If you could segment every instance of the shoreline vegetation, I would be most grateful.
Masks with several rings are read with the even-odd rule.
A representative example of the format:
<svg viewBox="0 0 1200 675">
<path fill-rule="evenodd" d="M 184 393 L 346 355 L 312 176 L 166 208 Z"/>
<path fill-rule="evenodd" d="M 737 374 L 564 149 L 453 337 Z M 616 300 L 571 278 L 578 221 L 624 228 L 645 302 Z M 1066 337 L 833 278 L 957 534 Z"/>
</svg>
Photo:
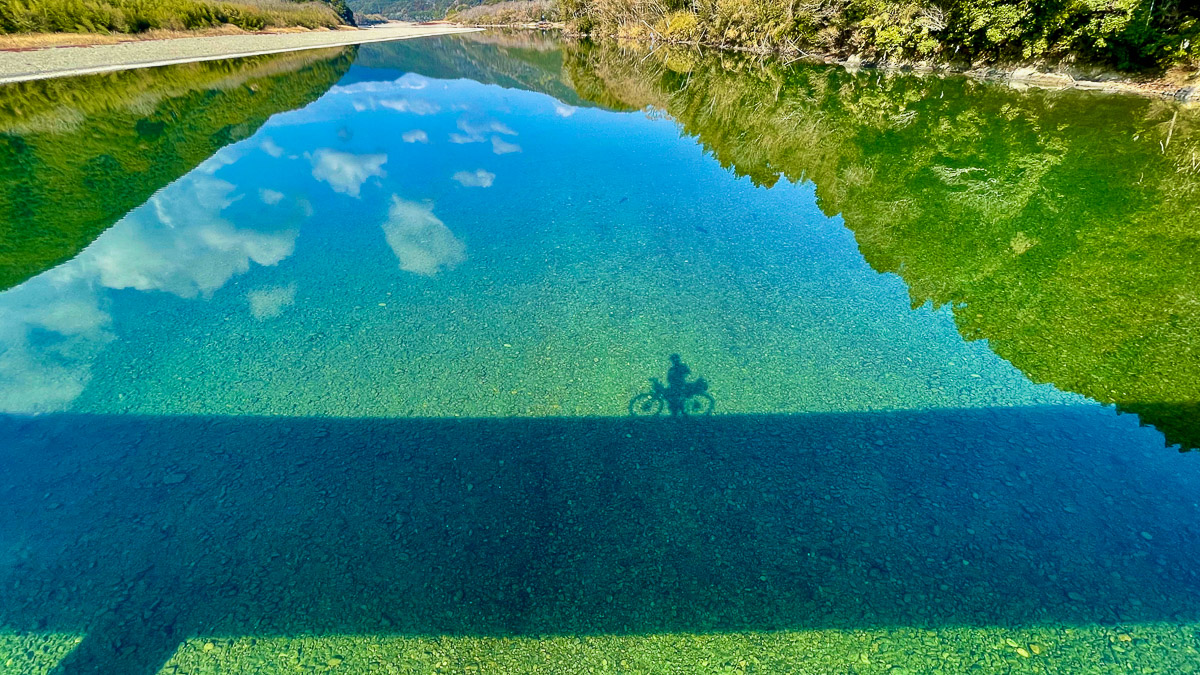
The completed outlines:
<svg viewBox="0 0 1200 675">
<path fill-rule="evenodd" d="M 50 33 L 42 32 L 34 33 L 0 34 L 0 51 L 25 51 L 57 47 L 74 47 L 118 44 L 122 43 L 186 38 L 257 34 L 266 35 L 338 30 L 351 30 L 355 28 L 343 24 L 329 28 L 325 27 L 309 28 L 301 26 L 272 27 L 257 31 L 244 30 L 229 23 L 216 27 L 188 30 L 155 29 L 139 33 Z"/>
<path fill-rule="evenodd" d="M 676 0 L 511 0 L 452 11 L 446 19 L 475 27 L 561 28 L 565 35 L 593 39 L 629 40 L 657 45 L 693 46 L 778 56 L 788 61 L 809 60 L 847 66 L 962 73 L 987 78 L 1001 77 L 1030 84 L 1060 87 L 1115 89 L 1195 101 L 1200 95 L 1200 8 L 1181 1 L 1117 0 L 1105 3 L 1042 2 L 1014 4 L 964 0 L 787 0 L 680 3 Z"/>
<path fill-rule="evenodd" d="M 26 35 L 41 36 L 32 40 L 34 47 L 49 41 L 45 35 L 76 34 L 107 36 L 135 36 L 155 33 L 172 38 L 182 31 L 191 37 L 204 31 L 238 29 L 245 31 L 294 28 L 329 29 L 355 25 L 353 13 L 343 0 L 294 1 L 290 0 L 0 0 L 0 39 Z"/>
</svg>

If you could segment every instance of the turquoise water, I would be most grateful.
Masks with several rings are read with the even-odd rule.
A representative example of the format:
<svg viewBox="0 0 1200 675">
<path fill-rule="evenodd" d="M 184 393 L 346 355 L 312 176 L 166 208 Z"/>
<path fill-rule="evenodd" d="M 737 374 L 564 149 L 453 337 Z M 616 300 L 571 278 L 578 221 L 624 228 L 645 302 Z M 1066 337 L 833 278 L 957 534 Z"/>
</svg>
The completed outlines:
<svg viewBox="0 0 1200 675">
<path fill-rule="evenodd" d="M 417 66 L 388 47 L 364 47 L 340 80 L 308 105 L 279 113 L 156 192 L 62 262 L 0 293 L 0 437 L 5 438 L 0 498 L 10 516 L 0 526 L 0 655 L 14 671 L 133 672 L 290 672 L 307 668 L 398 672 L 573 672 L 584 663 L 600 671 L 779 672 L 1128 672 L 1178 672 L 1195 665 L 1197 458 L 1172 452 L 1163 433 L 1082 394 L 1033 379 L 983 340 L 964 340 L 952 303 L 915 302 L 903 273 L 877 272 L 841 215 L 825 215 L 813 181 L 758 181 L 728 168 L 664 111 L 626 110 Z M 673 352 L 707 382 L 716 407 L 712 417 L 631 419 L 628 401 L 666 373 Z M 432 41 L 403 49 L 467 55 L 475 42 Z M 524 70 L 532 56 L 489 51 L 495 71 Z"/>
<path fill-rule="evenodd" d="M 566 106 L 540 94 L 407 75 L 397 80 L 338 85 L 306 109 L 279 115 L 251 138 L 226 148 L 119 221 L 71 261 L 0 297 L 7 320 L 4 408 L 11 412 L 385 416 L 619 416 L 650 376 L 662 376 L 674 351 L 712 382 L 722 413 L 784 413 L 1083 404 L 1082 400 L 1030 382 L 981 343 L 963 343 L 947 310 L 911 309 L 901 279 L 875 273 L 861 257 L 851 232 L 816 208 L 812 185 L 781 185 L 768 191 L 731 176 L 666 119 Z"/>
</svg>

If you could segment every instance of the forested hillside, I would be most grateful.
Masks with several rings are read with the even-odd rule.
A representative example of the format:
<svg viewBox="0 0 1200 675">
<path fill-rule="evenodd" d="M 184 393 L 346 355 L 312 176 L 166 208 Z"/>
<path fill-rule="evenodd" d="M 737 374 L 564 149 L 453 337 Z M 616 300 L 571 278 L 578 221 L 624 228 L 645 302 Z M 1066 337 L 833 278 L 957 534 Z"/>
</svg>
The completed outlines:
<svg viewBox="0 0 1200 675">
<path fill-rule="evenodd" d="M 573 31 L 603 37 L 613 36 L 662 42 L 693 43 L 786 54 L 857 55 L 892 62 L 932 62 L 962 65 L 1037 63 L 1083 63 L 1125 70 L 1158 70 L 1175 66 L 1200 67 L 1200 4 L 1185 0 L 883 0 L 553 0 L 561 17 Z M 472 11 L 471 23 L 504 23 L 500 5 L 486 4 L 497 9 L 489 16 L 486 9 Z"/>
</svg>

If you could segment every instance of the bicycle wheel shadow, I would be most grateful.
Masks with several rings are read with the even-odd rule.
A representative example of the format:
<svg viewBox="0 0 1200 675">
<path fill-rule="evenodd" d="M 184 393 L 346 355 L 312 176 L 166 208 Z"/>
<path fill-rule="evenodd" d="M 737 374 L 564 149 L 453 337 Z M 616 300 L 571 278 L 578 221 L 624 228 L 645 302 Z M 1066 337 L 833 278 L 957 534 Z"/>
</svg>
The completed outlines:
<svg viewBox="0 0 1200 675">
<path fill-rule="evenodd" d="M 662 419 L 361 419 L 48 415 L 36 418 L 0 417 L 0 467 L 0 630 L 19 633 L 62 631 L 87 634 L 57 672 L 155 672 L 183 639 L 199 636 L 327 634 L 465 635 L 634 634 L 892 626 L 992 625 L 1200 619 L 1200 581 L 1192 561 L 1200 537 L 1191 506 L 1200 478 L 1189 457 L 1162 451 L 1158 433 L 1098 408 L 1047 408 L 913 412 L 704 417 L 682 425 Z"/>
<path fill-rule="evenodd" d="M 716 402 L 714 397 L 710 394 L 707 380 L 702 377 L 688 381 L 691 370 L 682 360 L 679 354 L 670 354 L 668 360 L 671 364 L 667 372 L 667 383 L 665 387 L 657 377 L 648 378 L 652 390 L 634 395 L 628 403 L 627 408 L 630 416 L 651 417 L 659 415 L 665 408 L 674 416 L 699 415 L 708 415 L 713 413 Z"/>
</svg>

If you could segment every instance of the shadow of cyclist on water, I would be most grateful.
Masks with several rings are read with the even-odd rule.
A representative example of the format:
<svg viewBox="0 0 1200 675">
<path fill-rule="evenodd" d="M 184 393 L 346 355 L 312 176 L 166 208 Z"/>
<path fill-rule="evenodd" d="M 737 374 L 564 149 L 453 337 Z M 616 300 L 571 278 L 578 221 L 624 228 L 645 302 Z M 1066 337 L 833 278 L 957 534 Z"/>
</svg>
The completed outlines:
<svg viewBox="0 0 1200 675">
<path fill-rule="evenodd" d="M 674 416 L 687 414 L 685 406 L 686 399 L 690 396 L 688 377 L 691 372 L 690 368 L 682 362 L 680 355 L 672 353 L 669 357 L 672 364 L 667 373 L 667 387 L 664 394 L 670 413 Z"/>
<path fill-rule="evenodd" d="M 671 363 L 667 373 L 667 384 L 665 388 L 659 378 L 650 378 L 653 391 L 636 395 L 629 403 L 630 414 L 637 416 L 654 416 L 660 414 L 665 404 L 672 416 L 685 416 L 689 414 L 711 415 L 715 402 L 711 395 L 707 393 L 708 385 L 704 378 L 688 381 L 691 371 L 678 354 L 671 354 L 669 358 Z"/>
</svg>

